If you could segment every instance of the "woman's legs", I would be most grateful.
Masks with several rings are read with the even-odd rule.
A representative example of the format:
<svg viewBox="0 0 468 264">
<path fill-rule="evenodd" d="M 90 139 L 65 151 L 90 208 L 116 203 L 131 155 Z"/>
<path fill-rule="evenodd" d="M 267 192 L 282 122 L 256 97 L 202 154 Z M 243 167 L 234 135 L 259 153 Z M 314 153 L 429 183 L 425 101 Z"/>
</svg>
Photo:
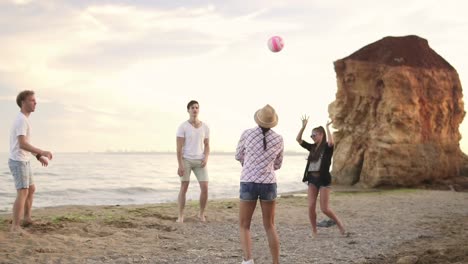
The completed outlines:
<svg viewBox="0 0 468 264">
<path fill-rule="evenodd" d="M 308 205 L 309 219 L 312 226 L 313 236 L 317 236 L 316 209 L 316 205 L 318 193 L 318 190 L 316 186 L 312 184 L 308 184 Z"/>
<path fill-rule="evenodd" d="M 331 189 L 329 188 L 323 187 L 325 188 L 320 188 L 320 206 L 323 213 L 336 222 L 341 234 L 344 235 L 345 231 L 344 227 L 342 223 L 332 210 L 330 209 L 329 204 L 329 200 Z"/>
<path fill-rule="evenodd" d="M 252 259 L 252 246 L 250 232 L 250 227 L 253 213 L 256 207 L 257 201 L 244 201 L 240 200 L 239 216 L 240 238 L 241 246 L 243 251 L 244 259 L 248 260 Z"/>
<path fill-rule="evenodd" d="M 275 209 L 276 203 L 273 199 L 273 201 L 260 201 L 262 212 L 263 223 L 267 236 L 271 254 L 272 256 L 273 264 L 279 264 L 279 240 L 276 229 L 275 224 Z"/>
</svg>

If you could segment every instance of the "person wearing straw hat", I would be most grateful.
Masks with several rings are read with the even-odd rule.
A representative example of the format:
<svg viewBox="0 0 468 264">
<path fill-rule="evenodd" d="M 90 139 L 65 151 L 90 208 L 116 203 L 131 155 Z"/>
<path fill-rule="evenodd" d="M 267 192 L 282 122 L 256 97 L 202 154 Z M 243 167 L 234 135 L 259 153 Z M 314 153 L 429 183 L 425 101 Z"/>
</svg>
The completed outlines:
<svg viewBox="0 0 468 264">
<path fill-rule="evenodd" d="M 277 234 L 274 220 L 277 192 L 277 188 L 275 171 L 281 168 L 283 158 L 284 144 L 282 136 L 271 129 L 278 124 L 278 116 L 272 106 L 268 105 L 255 112 L 254 119 L 258 126 L 244 131 L 241 136 L 236 151 L 235 159 L 241 163 L 242 167 L 242 171 L 240 179 L 240 210 L 239 214 L 240 236 L 241 245 L 243 252 L 243 264 L 253 264 L 251 235 L 250 234 L 250 227 L 253 214 L 259 198 L 262 211 L 263 224 L 266 232 L 273 263 L 279 263 L 279 239 Z"/>
</svg>

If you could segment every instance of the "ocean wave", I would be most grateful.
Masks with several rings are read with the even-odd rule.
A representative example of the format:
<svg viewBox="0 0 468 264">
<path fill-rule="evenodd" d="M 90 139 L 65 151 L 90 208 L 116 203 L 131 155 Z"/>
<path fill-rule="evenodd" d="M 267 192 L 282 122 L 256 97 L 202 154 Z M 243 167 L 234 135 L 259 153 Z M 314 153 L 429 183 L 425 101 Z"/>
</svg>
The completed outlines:
<svg viewBox="0 0 468 264">
<path fill-rule="evenodd" d="M 67 189 L 64 191 L 74 193 L 86 193 L 90 191 L 86 189 Z"/>
<path fill-rule="evenodd" d="M 35 173 L 36 175 L 41 176 L 60 176 L 59 174 L 51 172 L 41 172 L 39 173 Z"/>
<path fill-rule="evenodd" d="M 159 193 L 164 192 L 164 190 L 146 187 L 126 187 L 128 188 L 123 188 L 105 189 L 101 189 L 102 191 L 109 192 L 119 193 L 128 194 L 133 194 L 152 193 Z"/>
<path fill-rule="evenodd" d="M 77 194 L 86 194 L 92 192 L 88 189 L 74 189 L 54 190 L 45 190 L 41 189 L 40 191 L 36 192 L 35 196 L 49 196 L 47 195 L 54 196 L 67 196 Z"/>
<path fill-rule="evenodd" d="M 127 195 L 132 194 L 130 195 L 153 194 L 162 194 L 175 191 L 174 190 L 160 189 L 151 188 L 147 187 L 129 187 L 125 188 L 92 188 L 80 189 L 72 188 L 74 189 L 54 190 L 42 190 L 35 195 L 42 196 L 52 196 L 57 197 L 81 195 L 91 195 L 93 196 L 103 194 L 123 195 Z"/>
</svg>

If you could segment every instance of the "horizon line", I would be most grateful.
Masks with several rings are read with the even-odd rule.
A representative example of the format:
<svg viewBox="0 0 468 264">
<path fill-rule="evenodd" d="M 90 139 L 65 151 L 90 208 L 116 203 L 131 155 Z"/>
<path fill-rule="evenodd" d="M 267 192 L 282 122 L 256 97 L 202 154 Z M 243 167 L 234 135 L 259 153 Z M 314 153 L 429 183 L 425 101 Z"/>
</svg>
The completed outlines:
<svg viewBox="0 0 468 264">
<path fill-rule="evenodd" d="M 176 154 L 176 151 L 59 151 L 53 153 L 72 154 L 85 154 L 87 153 L 92 154 Z M 212 154 L 234 154 L 237 152 L 233 151 L 213 151 L 209 153 Z M 306 155 L 302 152 L 294 151 L 285 151 L 282 153 L 290 155 L 292 154 L 295 155 Z M 10 154 L 7 152 L 0 152 L 0 154 Z"/>
</svg>

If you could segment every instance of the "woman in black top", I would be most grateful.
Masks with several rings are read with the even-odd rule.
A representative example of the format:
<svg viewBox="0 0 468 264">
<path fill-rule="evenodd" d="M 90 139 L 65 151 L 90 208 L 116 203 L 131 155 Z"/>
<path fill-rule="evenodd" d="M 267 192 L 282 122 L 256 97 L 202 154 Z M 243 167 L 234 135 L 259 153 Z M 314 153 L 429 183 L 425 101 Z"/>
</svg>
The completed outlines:
<svg viewBox="0 0 468 264">
<path fill-rule="evenodd" d="M 327 132 L 325 134 L 325 130 L 322 126 L 314 128 L 312 131 L 311 137 L 314 143 L 313 145 L 301 139 L 308 122 L 308 117 L 304 116 L 301 118 L 302 126 L 297 136 L 296 140 L 301 146 L 309 151 L 309 155 L 307 159 L 307 163 L 302 181 L 308 183 L 308 194 L 309 218 L 312 226 L 313 236 L 316 236 L 317 232 L 316 213 L 316 206 L 318 194 L 320 193 L 320 207 L 323 213 L 336 222 L 341 234 L 345 235 L 345 230 L 343 225 L 339 219 L 329 207 L 329 203 L 331 180 L 331 176 L 329 170 L 333 154 L 334 144 L 333 137 L 329 130 L 329 126 L 333 121 L 329 121 L 326 126 Z M 329 139 L 327 142 L 327 133 Z"/>
</svg>

